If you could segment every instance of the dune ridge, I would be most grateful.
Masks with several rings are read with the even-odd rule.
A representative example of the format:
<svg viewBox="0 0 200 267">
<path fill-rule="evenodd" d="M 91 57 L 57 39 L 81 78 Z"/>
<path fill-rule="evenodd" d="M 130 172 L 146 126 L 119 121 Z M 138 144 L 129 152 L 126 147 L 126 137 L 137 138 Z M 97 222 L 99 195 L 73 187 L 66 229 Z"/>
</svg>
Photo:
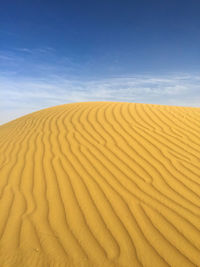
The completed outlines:
<svg viewBox="0 0 200 267">
<path fill-rule="evenodd" d="M 200 266 L 200 108 L 194 108 L 114 102 L 87 102 L 62 105 L 42 110 L 22 117 L 9 123 L 0 126 L 0 267 L 52 266 L 86 267 L 91 266 L 104 267 L 161 266 Z"/>
</svg>

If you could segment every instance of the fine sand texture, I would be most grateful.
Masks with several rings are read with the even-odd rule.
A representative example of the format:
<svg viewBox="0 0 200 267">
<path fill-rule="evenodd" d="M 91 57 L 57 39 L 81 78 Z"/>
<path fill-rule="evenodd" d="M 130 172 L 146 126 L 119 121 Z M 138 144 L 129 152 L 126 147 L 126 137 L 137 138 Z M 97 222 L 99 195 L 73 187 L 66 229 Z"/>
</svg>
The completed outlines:
<svg viewBox="0 0 200 267">
<path fill-rule="evenodd" d="M 143 104 L 108 102 L 88 102 L 68 104 L 42 110 L 0 126 L 0 267 L 135 267 L 139 266 L 158 267 L 170 266 L 181 267 L 200 266 L 200 108 L 192 108 Z"/>
</svg>

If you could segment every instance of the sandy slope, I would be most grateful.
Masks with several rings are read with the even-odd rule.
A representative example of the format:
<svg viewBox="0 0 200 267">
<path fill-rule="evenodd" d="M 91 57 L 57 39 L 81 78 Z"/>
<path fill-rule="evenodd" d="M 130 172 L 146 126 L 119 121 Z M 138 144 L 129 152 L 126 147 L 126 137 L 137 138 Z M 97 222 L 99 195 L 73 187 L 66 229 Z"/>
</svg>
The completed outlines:
<svg viewBox="0 0 200 267">
<path fill-rule="evenodd" d="M 37 112 L 0 126 L 0 267 L 67 266 L 85 267 L 92 266 L 104 267 L 113 266 L 125 267 L 140 266 L 175 266 L 179 267 L 190 266 L 200 266 L 200 109 L 154 105 L 102 102 L 90 102 L 59 106 Z"/>
</svg>

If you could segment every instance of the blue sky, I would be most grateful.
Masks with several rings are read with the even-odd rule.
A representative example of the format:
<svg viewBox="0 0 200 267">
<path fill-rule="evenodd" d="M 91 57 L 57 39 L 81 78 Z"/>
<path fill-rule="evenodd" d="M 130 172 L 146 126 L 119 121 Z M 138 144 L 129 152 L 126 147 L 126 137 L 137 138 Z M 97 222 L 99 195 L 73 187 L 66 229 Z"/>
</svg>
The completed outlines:
<svg viewBox="0 0 200 267">
<path fill-rule="evenodd" d="M 75 1 L 53 0 L 2 0 L 0 10 L 0 123 L 6 122 L 27 113 L 50 106 L 73 102 L 90 101 L 117 101 L 192 106 L 200 106 L 200 4 L 199 0 L 182 1 L 178 0 L 108 0 L 96 1 L 82 0 Z"/>
</svg>

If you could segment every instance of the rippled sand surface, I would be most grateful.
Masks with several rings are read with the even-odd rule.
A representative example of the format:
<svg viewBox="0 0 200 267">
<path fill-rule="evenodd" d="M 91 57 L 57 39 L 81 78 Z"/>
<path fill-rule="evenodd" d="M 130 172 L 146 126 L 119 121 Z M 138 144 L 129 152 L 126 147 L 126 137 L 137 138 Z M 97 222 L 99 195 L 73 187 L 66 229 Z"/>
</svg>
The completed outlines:
<svg viewBox="0 0 200 267">
<path fill-rule="evenodd" d="M 200 266 L 200 108 L 190 108 L 143 104 L 104 102 L 89 102 L 63 105 L 39 111 L 0 126 L 0 267 L 54 267 L 128 267 L 147 266 L 151 267 L 174 266 L 181 267 Z"/>
</svg>

